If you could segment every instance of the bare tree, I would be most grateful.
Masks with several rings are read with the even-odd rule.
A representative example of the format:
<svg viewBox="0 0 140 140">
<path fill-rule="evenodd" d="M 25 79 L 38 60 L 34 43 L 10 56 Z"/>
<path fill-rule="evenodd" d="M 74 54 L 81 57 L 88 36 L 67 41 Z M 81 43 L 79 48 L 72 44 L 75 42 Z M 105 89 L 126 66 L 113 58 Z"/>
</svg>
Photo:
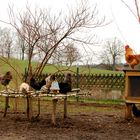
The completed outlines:
<svg viewBox="0 0 140 140">
<path fill-rule="evenodd" d="M 101 53 L 99 57 L 101 59 L 102 63 L 107 65 L 108 67 L 108 69 L 115 70 L 116 64 L 120 63 L 122 56 L 123 58 L 124 52 L 124 48 L 122 42 L 116 38 L 114 38 L 113 42 L 112 40 L 106 41 L 105 46 L 104 45 Z"/>
<path fill-rule="evenodd" d="M 139 11 L 140 5 L 138 4 L 140 4 L 138 0 L 134 0 L 133 2 L 135 3 L 133 5 L 129 5 L 128 3 L 123 0 L 121 0 L 123 4 L 127 7 L 137 20 L 140 24 L 140 9 Z M 135 9 L 132 8 L 133 6 L 134 8 Z"/>
<path fill-rule="evenodd" d="M 17 35 L 16 44 L 15 45 L 16 47 L 19 51 L 20 58 L 21 60 L 25 60 L 26 50 L 27 47 L 25 46 L 27 45 L 25 41 L 24 39 L 23 41 L 22 37 L 21 39 L 19 35 Z"/>
<path fill-rule="evenodd" d="M 11 30 L 7 28 L 2 28 L 4 29 L 0 29 L 0 53 L 2 57 L 5 57 L 10 58 L 10 56 L 12 52 L 11 51 L 13 42 L 13 38 L 12 35 L 13 37 Z"/>
<path fill-rule="evenodd" d="M 98 11 L 96 5 L 93 7 L 89 7 L 87 3 L 87 1 L 81 1 L 81 2 L 76 8 L 70 9 L 69 10 L 69 14 L 65 16 L 64 15 L 60 13 L 58 16 L 52 15 L 50 11 L 39 9 L 37 7 L 33 13 L 28 5 L 26 8 L 26 11 L 17 15 L 14 13 L 13 8 L 10 7 L 9 14 L 10 19 L 10 23 L 16 30 L 21 38 L 26 42 L 27 46 L 26 51 L 27 49 L 28 61 L 28 67 L 27 71 L 30 76 L 32 75 L 36 76 L 42 73 L 43 70 L 45 66 L 52 57 L 54 53 L 58 50 L 60 50 L 56 48 L 59 48 L 63 46 L 63 44 L 71 44 L 71 42 L 79 42 L 82 44 L 89 44 L 91 45 L 95 43 L 94 39 L 89 33 L 90 30 L 105 25 L 105 19 L 104 17 L 100 19 L 99 19 L 98 15 Z M 42 55 L 41 59 L 42 58 L 38 64 L 37 67 L 32 70 L 32 61 L 38 52 Z M 82 35 L 83 31 L 87 33 L 86 37 Z"/>
<path fill-rule="evenodd" d="M 78 48 L 74 47 L 74 44 L 67 44 L 66 46 L 58 47 L 54 53 L 53 52 L 52 58 L 53 64 L 59 64 L 63 65 L 70 66 L 80 58 L 80 54 L 77 49 Z"/>
</svg>

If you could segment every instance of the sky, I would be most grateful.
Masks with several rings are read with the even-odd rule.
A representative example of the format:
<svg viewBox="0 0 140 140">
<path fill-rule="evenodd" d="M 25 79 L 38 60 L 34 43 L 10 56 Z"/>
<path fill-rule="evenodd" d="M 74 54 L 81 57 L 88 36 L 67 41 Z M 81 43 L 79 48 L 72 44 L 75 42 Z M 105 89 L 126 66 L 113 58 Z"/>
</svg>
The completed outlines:
<svg viewBox="0 0 140 140">
<path fill-rule="evenodd" d="M 116 36 L 121 39 L 124 44 L 128 44 L 134 49 L 136 53 L 140 53 L 140 25 L 134 16 L 130 11 L 121 1 L 122 0 L 105 0 L 105 2 L 106 4 L 103 3 L 103 0 L 100 0 L 98 1 L 99 7 L 101 6 L 103 10 L 104 4 L 106 8 L 107 9 L 104 9 L 106 16 L 113 20 L 113 22 L 111 24 L 106 27 L 104 27 L 104 32 L 107 32 L 103 35 L 105 38 L 111 36 Z M 133 9 L 133 5 L 134 0 L 125 0 L 127 4 L 131 6 L 132 10 Z M 101 31 L 102 33 L 102 28 Z"/>
<path fill-rule="evenodd" d="M 121 40 L 124 44 L 124 45 L 129 44 L 134 50 L 137 54 L 140 53 L 140 25 L 128 8 L 120 1 L 122 0 L 89 0 L 90 4 L 92 5 L 95 3 L 97 3 L 97 7 L 101 16 L 105 16 L 107 21 L 113 21 L 108 25 L 103 27 L 96 30 L 96 34 L 101 37 L 100 38 L 105 40 L 109 38 L 113 38 L 116 37 Z M 77 1 L 75 0 L 4 0 L 1 5 L 0 8 L 0 20 L 6 20 L 8 19 L 8 15 L 7 11 L 8 9 L 8 5 L 15 5 L 13 6 L 19 10 L 17 11 L 23 10 L 27 3 L 33 6 L 38 6 L 42 8 L 50 8 L 55 11 L 57 12 L 63 9 L 64 13 L 65 11 L 69 5 L 76 5 Z M 135 0 L 123 0 L 127 2 L 133 9 L 133 1 Z M 0 25 L 2 24 L 1 22 Z"/>
</svg>

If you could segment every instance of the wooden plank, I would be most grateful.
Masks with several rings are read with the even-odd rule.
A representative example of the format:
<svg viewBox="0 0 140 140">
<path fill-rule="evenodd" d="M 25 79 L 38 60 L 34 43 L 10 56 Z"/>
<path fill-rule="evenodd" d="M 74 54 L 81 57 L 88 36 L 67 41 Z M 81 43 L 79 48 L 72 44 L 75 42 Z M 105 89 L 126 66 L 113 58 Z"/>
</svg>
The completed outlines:
<svg viewBox="0 0 140 140">
<path fill-rule="evenodd" d="M 64 118 L 67 118 L 67 97 L 65 97 L 64 100 Z"/>
<path fill-rule="evenodd" d="M 125 118 L 125 119 L 129 120 L 127 119 L 132 119 L 132 104 L 130 103 L 126 103 Z"/>
<path fill-rule="evenodd" d="M 9 96 L 6 96 L 5 99 L 5 106 L 4 113 L 4 117 L 6 117 L 7 111 L 7 110 L 9 107 Z"/>
</svg>

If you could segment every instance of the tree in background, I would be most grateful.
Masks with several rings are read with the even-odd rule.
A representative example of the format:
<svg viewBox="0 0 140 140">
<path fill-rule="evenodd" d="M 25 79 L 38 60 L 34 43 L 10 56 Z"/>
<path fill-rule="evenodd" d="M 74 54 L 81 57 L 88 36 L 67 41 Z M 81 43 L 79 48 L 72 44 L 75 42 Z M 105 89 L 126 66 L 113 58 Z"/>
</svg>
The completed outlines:
<svg viewBox="0 0 140 140">
<path fill-rule="evenodd" d="M 1 57 L 3 57 L 10 58 L 12 54 L 13 40 L 13 35 L 10 29 L 9 28 L 5 28 L 1 29 L 0 27 L 0 53 Z"/>
<path fill-rule="evenodd" d="M 27 56 L 28 63 L 27 72 L 29 76 L 27 79 L 27 83 L 29 81 L 31 76 L 34 75 L 35 77 L 41 74 L 43 70 L 46 65 L 52 58 L 57 51 L 60 51 L 60 48 L 66 46 L 67 59 L 68 57 L 70 61 L 70 63 L 74 60 L 70 60 L 71 56 L 76 54 L 73 53 L 75 52 L 74 47 L 69 47 L 72 45 L 65 45 L 67 44 L 71 44 L 72 41 L 74 43 L 72 44 L 79 43 L 88 45 L 92 45 L 95 43 L 94 36 L 91 36 L 90 31 L 94 28 L 100 27 L 104 25 L 106 25 L 104 17 L 99 19 L 98 15 L 98 11 L 96 5 L 91 7 L 89 6 L 88 5 L 87 1 L 81 1 L 81 3 L 77 4 L 76 8 L 69 9 L 69 13 L 67 15 L 63 15 L 62 13 L 57 14 L 59 15 L 54 15 L 52 14 L 50 9 L 48 10 L 37 8 L 35 8 L 34 13 L 29 6 L 27 6 L 25 11 L 17 14 L 15 14 L 13 7 L 10 7 L 9 11 L 10 23 L 9 23 L 17 32 L 20 39 L 26 43 L 25 48 Z M 32 67 L 32 62 L 38 54 L 41 56 L 38 64 L 33 70 Z"/>
<path fill-rule="evenodd" d="M 101 59 L 101 63 L 106 64 L 107 68 L 107 69 L 114 70 L 116 69 L 116 64 L 119 64 L 120 63 L 122 58 L 124 55 L 124 46 L 121 41 L 116 38 L 112 39 L 114 40 L 109 40 L 105 42 L 105 45 L 104 45 L 100 54 L 99 57 Z"/>
<path fill-rule="evenodd" d="M 23 41 L 22 37 L 21 39 L 19 35 L 17 35 L 15 46 L 16 50 L 17 48 L 19 52 L 18 52 L 21 60 L 25 60 L 26 50 L 27 47 L 25 46 L 27 45 L 25 41 L 24 39 Z"/>
<path fill-rule="evenodd" d="M 80 59 L 80 51 L 79 53 L 76 47 L 74 47 L 74 44 L 66 44 L 68 45 L 64 45 L 62 46 L 57 48 L 56 52 L 53 53 L 52 58 L 53 64 L 55 64 L 69 66 L 69 67 L 75 62 L 79 59 Z"/>
</svg>

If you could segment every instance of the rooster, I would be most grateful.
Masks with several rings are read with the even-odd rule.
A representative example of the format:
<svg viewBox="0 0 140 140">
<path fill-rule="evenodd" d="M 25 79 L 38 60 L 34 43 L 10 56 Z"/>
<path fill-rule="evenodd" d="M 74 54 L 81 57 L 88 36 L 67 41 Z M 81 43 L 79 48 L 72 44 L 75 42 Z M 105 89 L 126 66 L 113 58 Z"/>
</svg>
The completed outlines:
<svg viewBox="0 0 140 140">
<path fill-rule="evenodd" d="M 12 79 L 12 76 L 10 71 L 8 71 L 8 73 L 7 71 L 5 75 L 1 75 L 0 77 L 0 81 L 2 85 L 7 86 Z"/>
<path fill-rule="evenodd" d="M 135 66 L 140 63 L 140 55 L 137 55 L 133 53 L 133 50 L 128 46 L 130 45 L 126 45 L 125 48 L 125 58 L 126 62 L 130 65 L 133 70 Z"/>
</svg>

